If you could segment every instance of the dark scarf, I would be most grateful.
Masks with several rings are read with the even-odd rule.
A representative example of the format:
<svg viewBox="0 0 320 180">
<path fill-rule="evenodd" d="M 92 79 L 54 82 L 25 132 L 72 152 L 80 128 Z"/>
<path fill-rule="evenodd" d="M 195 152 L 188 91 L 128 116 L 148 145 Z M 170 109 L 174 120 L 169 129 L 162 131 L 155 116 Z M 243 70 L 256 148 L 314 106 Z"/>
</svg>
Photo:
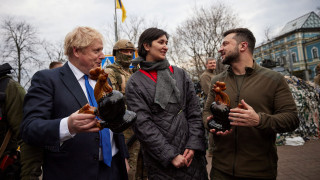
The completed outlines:
<svg viewBox="0 0 320 180">
<path fill-rule="evenodd" d="M 140 62 L 140 66 L 142 70 L 149 71 L 156 70 L 157 72 L 157 81 L 154 102 L 155 103 L 160 105 L 162 109 L 165 109 L 167 105 L 169 102 L 174 103 L 178 103 L 180 98 L 180 92 L 176 85 L 176 81 L 174 78 L 173 74 L 170 72 L 169 67 L 170 65 L 167 59 L 161 60 L 163 61 L 152 62 L 148 62 L 144 59 L 140 57 L 139 57 L 132 61 L 135 61 L 138 65 Z"/>
</svg>

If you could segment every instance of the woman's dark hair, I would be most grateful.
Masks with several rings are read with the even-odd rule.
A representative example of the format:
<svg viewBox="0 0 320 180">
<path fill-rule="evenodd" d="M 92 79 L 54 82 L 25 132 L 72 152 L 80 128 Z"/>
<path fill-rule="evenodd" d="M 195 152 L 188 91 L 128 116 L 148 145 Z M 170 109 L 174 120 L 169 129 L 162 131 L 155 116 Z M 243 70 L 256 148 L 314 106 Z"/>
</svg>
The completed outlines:
<svg viewBox="0 0 320 180">
<path fill-rule="evenodd" d="M 138 55 L 141 57 L 146 58 L 147 52 L 144 47 L 144 44 L 149 44 L 147 45 L 151 46 L 152 42 L 153 41 L 164 35 L 169 39 L 169 36 L 167 32 L 161 29 L 155 28 L 148 28 L 140 35 L 138 43 Z"/>
</svg>

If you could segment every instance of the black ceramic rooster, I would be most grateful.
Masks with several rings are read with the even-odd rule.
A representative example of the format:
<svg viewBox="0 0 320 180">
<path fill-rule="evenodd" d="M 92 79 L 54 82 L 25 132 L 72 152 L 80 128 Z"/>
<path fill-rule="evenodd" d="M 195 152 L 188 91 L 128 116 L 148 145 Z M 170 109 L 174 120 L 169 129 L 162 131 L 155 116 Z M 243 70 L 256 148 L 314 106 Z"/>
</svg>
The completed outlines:
<svg viewBox="0 0 320 180">
<path fill-rule="evenodd" d="M 210 129 L 214 129 L 217 131 L 223 131 L 230 130 L 230 126 L 231 128 L 230 122 L 228 118 L 230 110 L 230 100 L 228 95 L 224 92 L 222 91 L 226 90 L 226 84 L 223 82 L 217 81 L 214 85 L 212 90 L 215 92 L 215 101 L 211 104 L 210 109 L 213 116 L 213 118 L 207 122 L 209 123 L 207 124 Z"/>
<path fill-rule="evenodd" d="M 116 90 L 112 90 L 112 87 L 108 84 L 107 79 L 108 75 L 105 71 L 98 67 L 94 69 L 90 70 L 90 78 L 97 81 L 94 90 L 94 95 L 97 102 L 98 106 L 97 108 L 91 106 L 87 104 L 80 109 L 79 113 L 95 114 L 97 116 L 102 120 L 98 121 L 97 125 L 100 129 L 107 128 L 111 129 L 112 131 L 117 133 L 125 130 L 132 125 L 136 118 L 136 113 L 126 110 L 125 104 L 124 97 L 122 93 Z"/>
</svg>

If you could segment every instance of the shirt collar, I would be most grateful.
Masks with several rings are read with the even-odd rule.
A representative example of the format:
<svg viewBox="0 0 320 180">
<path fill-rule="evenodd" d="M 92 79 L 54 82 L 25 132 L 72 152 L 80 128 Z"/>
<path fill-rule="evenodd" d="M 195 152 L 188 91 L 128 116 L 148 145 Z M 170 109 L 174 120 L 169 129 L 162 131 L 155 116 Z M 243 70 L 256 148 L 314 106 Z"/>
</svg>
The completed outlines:
<svg viewBox="0 0 320 180">
<path fill-rule="evenodd" d="M 244 74 L 250 75 L 254 73 L 254 71 L 256 71 L 259 67 L 255 61 L 254 59 L 253 62 L 253 67 L 245 67 L 245 69 L 246 73 Z M 231 66 L 229 66 L 227 70 L 228 72 L 234 74 L 234 73 Z"/>
<path fill-rule="evenodd" d="M 68 61 L 69 62 L 67 62 L 70 68 L 78 81 L 82 78 L 85 74 L 78 69 L 78 68 Z"/>
</svg>

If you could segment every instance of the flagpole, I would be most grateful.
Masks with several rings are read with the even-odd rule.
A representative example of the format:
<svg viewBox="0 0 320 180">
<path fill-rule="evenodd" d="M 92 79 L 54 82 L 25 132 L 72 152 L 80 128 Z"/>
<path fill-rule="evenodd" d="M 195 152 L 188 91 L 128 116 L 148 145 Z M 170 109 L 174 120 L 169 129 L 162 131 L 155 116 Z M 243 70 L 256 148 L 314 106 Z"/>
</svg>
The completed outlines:
<svg viewBox="0 0 320 180">
<path fill-rule="evenodd" d="M 116 1 L 118 0 L 113 1 L 115 2 L 115 11 L 114 20 L 115 34 L 115 42 L 119 41 L 118 40 L 117 27 L 117 19 L 116 6 Z"/>
</svg>

